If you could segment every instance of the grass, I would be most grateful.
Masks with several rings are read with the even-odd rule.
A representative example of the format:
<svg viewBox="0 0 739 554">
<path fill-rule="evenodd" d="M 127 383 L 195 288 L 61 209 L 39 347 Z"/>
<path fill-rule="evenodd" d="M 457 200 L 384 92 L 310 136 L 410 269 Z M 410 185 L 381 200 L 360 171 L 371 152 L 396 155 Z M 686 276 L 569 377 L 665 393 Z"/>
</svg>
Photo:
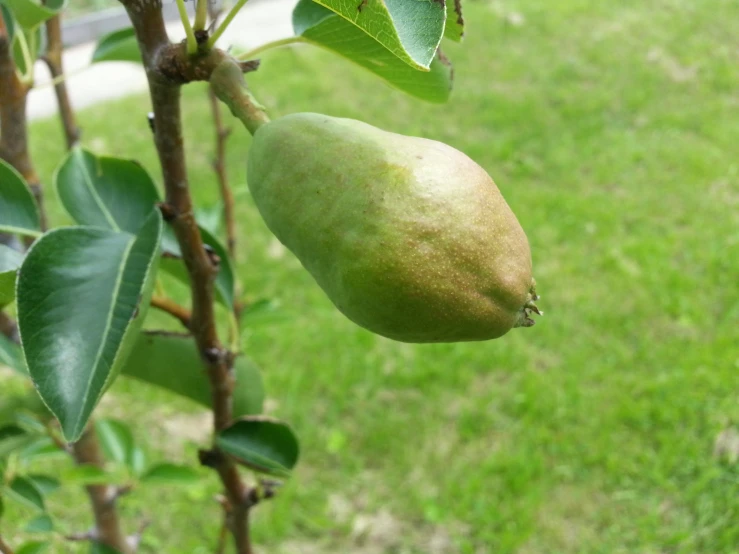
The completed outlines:
<svg viewBox="0 0 739 554">
<path fill-rule="evenodd" d="M 306 110 L 359 118 L 393 131 L 436 138 L 459 148 L 489 170 L 528 233 L 545 316 L 536 326 L 487 343 L 414 346 L 391 342 L 357 328 L 337 313 L 298 262 L 271 238 L 244 189 L 246 138 L 240 129 L 229 143 L 229 172 L 239 193 L 240 274 L 248 298 L 279 298 L 289 318 L 244 330 L 243 347 L 263 368 L 272 413 L 292 423 L 302 439 L 302 459 L 296 475 L 277 500 L 258 509 L 253 533 L 261 552 L 312 554 L 320 552 L 466 554 L 736 554 L 739 550 L 739 466 L 713 453 L 719 433 L 739 426 L 739 218 L 736 38 L 739 34 L 739 5 L 728 0 L 602 1 L 467 2 L 468 37 L 464 45 L 446 48 L 456 63 L 456 92 L 447 106 L 417 104 L 328 53 L 303 48 L 266 54 L 262 69 L 249 78 L 255 93 L 274 115 Z M 218 527 L 218 506 L 209 500 L 218 487 L 213 479 L 187 490 L 160 488 L 138 490 L 122 503 L 129 523 L 150 516 L 154 551 L 164 553 L 211 553 Z M 155 391 L 120 380 L 100 411 L 130 420 L 151 459 L 192 460 L 202 413 Z M 81 112 L 85 144 L 93 150 L 137 158 L 158 177 L 146 115 L 149 100 L 139 96 Z M 185 91 L 188 156 L 193 186 L 201 205 L 212 205 L 217 198 L 209 165 L 213 134 L 203 87 L 191 86 Z M 56 120 L 32 125 L 35 160 L 47 182 L 62 154 Z M 53 505 L 75 531 L 89 525 L 82 494 L 72 491 Z M 58 552 L 82 552 L 80 545 L 64 545 Z M 65 221 L 57 205 L 51 204 L 54 220 Z"/>
</svg>

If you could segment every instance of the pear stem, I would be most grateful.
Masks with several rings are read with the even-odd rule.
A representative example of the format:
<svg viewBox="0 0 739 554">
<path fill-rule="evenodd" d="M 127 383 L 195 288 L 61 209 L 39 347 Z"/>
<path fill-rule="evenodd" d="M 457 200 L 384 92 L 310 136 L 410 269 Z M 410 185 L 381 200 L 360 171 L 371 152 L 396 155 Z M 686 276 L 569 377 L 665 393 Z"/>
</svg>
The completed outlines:
<svg viewBox="0 0 739 554">
<path fill-rule="evenodd" d="M 237 63 L 230 59 L 226 59 L 213 70 L 210 79 L 211 86 L 217 97 L 228 106 L 234 116 L 238 118 L 252 135 L 264 124 L 270 121 L 263 107 L 254 97 L 249 90 L 244 79 L 242 70 Z"/>
</svg>

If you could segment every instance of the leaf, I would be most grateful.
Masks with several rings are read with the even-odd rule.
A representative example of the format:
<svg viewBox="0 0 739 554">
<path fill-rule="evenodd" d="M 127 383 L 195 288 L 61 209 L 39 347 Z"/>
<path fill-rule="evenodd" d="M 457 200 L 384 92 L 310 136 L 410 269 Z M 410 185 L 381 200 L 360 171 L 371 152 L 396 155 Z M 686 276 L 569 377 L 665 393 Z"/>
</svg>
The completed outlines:
<svg viewBox="0 0 739 554">
<path fill-rule="evenodd" d="M 13 499 L 22 504 L 28 507 L 43 511 L 45 510 L 45 506 L 43 494 L 36 487 L 32 481 L 22 476 L 18 476 L 13 479 L 5 490 L 9 498 Z"/>
<path fill-rule="evenodd" d="M 78 224 L 87 225 L 135 234 L 147 219 L 159 200 L 159 196 L 153 180 L 144 168 L 135 161 L 112 157 L 96 156 L 88 151 L 78 147 L 70 152 L 54 176 L 54 184 L 64 208 Z"/>
<path fill-rule="evenodd" d="M 20 266 L 24 257 L 23 254 L 0 243 L 0 308 L 14 301 L 15 297 L 15 283 L 17 270 Z"/>
<path fill-rule="evenodd" d="M 140 475 L 144 472 L 146 465 L 146 456 L 144 452 L 138 445 L 134 445 L 130 455 L 128 465 L 134 475 Z"/>
<path fill-rule="evenodd" d="M 3 19 L 7 30 L 7 34 L 9 42 L 12 43 L 14 39 L 16 31 L 16 26 L 15 19 L 12 14 L 9 8 L 0 1 L 0 15 Z"/>
<path fill-rule="evenodd" d="M 142 62 L 142 58 L 133 26 L 112 32 L 100 38 L 93 54 L 91 63 L 117 61 L 140 63 Z"/>
<path fill-rule="evenodd" d="M 0 364 L 8 367 L 23 375 L 27 375 L 21 352 L 20 347 L 9 339 L 4 334 L 0 333 Z"/>
<path fill-rule="evenodd" d="M 13 43 L 13 60 L 17 68 L 21 75 L 31 75 L 31 71 L 32 67 L 27 64 L 27 60 L 34 62 L 38 59 L 39 55 L 45 50 L 45 37 L 40 26 L 33 28 L 25 28 L 19 29 L 15 36 Z"/>
<path fill-rule="evenodd" d="M 438 53 L 432 61 L 428 72 L 419 71 L 401 61 L 376 41 L 342 18 L 316 5 L 311 6 L 308 14 L 300 10 L 301 6 L 312 5 L 312 0 L 301 0 L 293 13 L 293 25 L 297 34 L 310 43 L 327 49 L 363 67 L 381 78 L 394 87 L 417 98 L 431 102 L 443 103 L 448 100 L 452 86 L 453 73 L 450 63 Z M 322 10 L 322 15 L 318 14 L 316 10 Z"/>
<path fill-rule="evenodd" d="M 152 467 L 142 476 L 141 481 L 148 483 L 185 484 L 189 484 L 200 481 L 202 477 L 199 473 L 190 467 L 168 463 L 162 463 Z"/>
<path fill-rule="evenodd" d="M 210 384 L 204 369 L 196 344 L 190 336 L 167 333 L 145 332 L 140 334 L 122 371 L 125 375 L 162 388 L 179 395 L 190 399 L 204 406 L 211 407 Z M 234 363 L 234 372 L 237 384 L 233 394 L 233 405 L 234 417 L 258 414 L 262 412 L 264 393 L 260 371 L 250 359 L 244 356 L 238 356 Z"/>
<path fill-rule="evenodd" d="M 41 554 L 46 551 L 50 544 L 49 542 L 45 541 L 31 541 L 23 544 L 16 552 L 16 554 Z"/>
<path fill-rule="evenodd" d="M 23 429 L 16 425 L 8 425 L 0 428 L 0 460 L 4 459 L 11 453 L 20 449 L 33 440 L 33 437 L 24 431 Z"/>
<path fill-rule="evenodd" d="M 281 322 L 289 319 L 290 315 L 282 306 L 279 300 L 263 298 L 251 303 L 244 308 L 240 315 L 240 322 L 243 327 L 254 327 L 254 326 Z"/>
<path fill-rule="evenodd" d="M 19 459 L 25 462 L 56 456 L 65 456 L 66 452 L 58 447 L 51 438 L 44 436 L 36 438 L 31 442 L 20 449 L 18 453 Z"/>
<path fill-rule="evenodd" d="M 19 273 L 17 289 L 18 323 L 26 363 L 38 392 L 53 414 L 59 419 L 65 438 L 71 442 L 79 438 L 94 407 L 117 375 L 135 341 L 148 308 L 155 274 L 162 223 L 158 210 L 154 210 L 137 235 L 85 227 L 62 228 L 45 234 L 29 251 Z"/>
<path fill-rule="evenodd" d="M 428 69 L 443 36 L 446 17 L 444 0 L 314 0 L 319 4 L 336 13 L 372 38 L 405 63 L 417 69 Z"/>
<path fill-rule="evenodd" d="M 44 475 L 35 474 L 31 474 L 26 476 L 44 496 L 51 494 L 60 488 L 61 484 L 56 478 Z"/>
<path fill-rule="evenodd" d="M 47 533 L 53 531 L 54 527 L 53 521 L 48 514 L 42 514 L 35 517 L 27 524 L 25 528 L 25 532 L 32 533 Z"/>
<path fill-rule="evenodd" d="M 99 467 L 91 465 L 80 465 L 64 470 L 60 476 L 65 483 L 71 483 L 85 485 L 106 484 L 110 483 L 117 477 Z"/>
<path fill-rule="evenodd" d="M 219 272 L 216 277 L 215 288 L 218 298 L 224 306 L 232 310 L 234 303 L 234 296 L 235 280 L 231 262 L 227 250 L 216 237 L 200 225 L 199 227 L 204 244 L 212 248 L 213 252 L 220 258 Z M 184 283 L 189 284 L 189 277 L 186 267 L 181 259 L 181 250 L 170 226 L 165 226 L 162 241 L 162 250 L 171 255 L 163 257 L 160 268 Z"/>
<path fill-rule="evenodd" d="M 464 36 L 464 28 L 465 24 L 462 9 L 462 0 L 446 0 L 446 7 L 447 15 L 444 36 L 446 38 L 456 42 L 461 42 Z"/>
<path fill-rule="evenodd" d="M 66 0 L 49 0 L 42 4 L 42 3 L 32 0 L 2 0 L 12 11 L 18 24 L 22 27 L 28 29 L 33 29 L 45 21 L 49 19 L 61 11 L 66 6 Z"/>
<path fill-rule="evenodd" d="M 40 235 L 40 224 L 39 215 L 33 195 L 22 176 L 11 166 L 0 158 L 0 232 L 15 233 L 34 236 Z"/>
<path fill-rule="evenodd" d="M 284 423 L 265 417 L 254 416 L 242 418 L 220 432 L 216 438 L 216 443 L 221 449 L 235 457 L 241 463 L 259 472 L 287 478 L 297 462 L 299 455 L 299 447 L 297 439 L 291 428 Z"/>
<path fill-rule="evenodd" d="M 100 419 L 95 421 L 95 431 L 107 459 L 116 463 L 123 465 L 129 465 L 132 460 L 134 444 L 134 437 L 129 427 L 124 423 L 119 421 L 108 419 Z"/>
</svg>

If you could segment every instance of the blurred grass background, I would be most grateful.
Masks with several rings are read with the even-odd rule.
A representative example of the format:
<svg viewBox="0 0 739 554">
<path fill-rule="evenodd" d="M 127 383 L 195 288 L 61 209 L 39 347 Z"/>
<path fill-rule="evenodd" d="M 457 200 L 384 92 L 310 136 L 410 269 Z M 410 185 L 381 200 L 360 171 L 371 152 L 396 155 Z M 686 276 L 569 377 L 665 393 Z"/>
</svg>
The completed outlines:
<svg viewBox="0 0 739 554">
<path fill-rule="evenodd" d="M 299 263 L 269 235 L 244 187 L 247 134 L 238 128 L 228 144 L 229 173 L 238 196 L 239 272 L 247 301 L 265 297 L 281 301 L 285 318 L 243 329 L 243 348 L 263 368 L 271 413 L 292 423 L 302 440 L 302 457 L 296 474 L 277 499 L 258 508 L 252 529 L 261 553 L 548 554 L 561 553 L 730 554 L 739 552 L 739 464 L 716 442 L 739 428 L 739 49 L 739 5 L 732 0 L 502 1 L 466 2 L 467 38 L 464 44 L 444 46 L 456 69 L 455 91 L 449 105 L 418 104 L 333 55 L 307 47 L 264 54 L 262 68 L 248 79 L 255 93 L 274 116 L 303 110 L 361 119 L 392 131 L 442 140 L 467 153 L 490 172 L 529 235 L 544 316 L 536 326 L 487 343 L 417 346 L 395 343 L 359 329 L 338 314 Z M 161 487 L 136 491 L 121 503 L 128 525 L 150 517 L 150 552 L 212 553 L 220 521 L 216 480 L 209 475 L 202 485 L 185 489 Z M 208 418 L 194 407 L 136 383 L 120 379 L 102 405 L 100 413 L 129 420 L 150 458 L 195 462 L 195 444 L 207 439 Z M 95 151 L 139 159 L 159 179 L 147 118 L 148 97 L 138 96 L 80 112 L 85 145 Z M 214 135 L 204 86 L 191 85 L 184 90 L 188 155 L 192 186 L 201 206 L 212 206 L 218 197 L 210 164 Z M 47 184 L 63 153 L 57 120 L 35 123 L 31 130 L 35 160 Z M 72 489 L 57 494 L 52 506 L 73 532 L 90 526 L 84 495 Z M 6 377 L 1 384 L 8 394 L 20 394 L 23 383 Z M 50 211 L 55 222 L 68 221 L 49 192 Z M 84 545 L 59 543 L 56 552 L 86 552 Z M 9 511 L 6 526 L 11 525 L 25 514 Z"/>
</svg>

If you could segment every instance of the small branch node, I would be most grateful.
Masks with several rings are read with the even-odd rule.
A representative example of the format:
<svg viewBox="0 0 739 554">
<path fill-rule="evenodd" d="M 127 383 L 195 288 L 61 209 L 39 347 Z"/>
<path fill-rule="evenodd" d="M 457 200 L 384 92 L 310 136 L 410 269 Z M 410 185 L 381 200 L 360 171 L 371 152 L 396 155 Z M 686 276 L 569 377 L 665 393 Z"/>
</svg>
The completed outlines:
<svg viewBox="0 0 739 554">
<path fill-rule="evenodd" d="M 257 71 L 261 64 L 261 59 L 256 59 L 254 60 L 241 61 L 237 63 L 241 69 L 243 73 L 247 73 Z"/>
<path fill-rule="evenodd" d="M 171 204 L 165 202 L 156 203 L 161 213 L 163 218 L 166 222 L 170 222 L 177 218 L 179 214 L 176 208 Z"/>
<path fill-rule="evenodd" d="M 220 450 L 213 449 L 209 450 L 201 449 L 198 452 L 198 457 L 200 464 L 204 466 L 215 469 L 221 465 L 226 458 Z"/>
</svg>

